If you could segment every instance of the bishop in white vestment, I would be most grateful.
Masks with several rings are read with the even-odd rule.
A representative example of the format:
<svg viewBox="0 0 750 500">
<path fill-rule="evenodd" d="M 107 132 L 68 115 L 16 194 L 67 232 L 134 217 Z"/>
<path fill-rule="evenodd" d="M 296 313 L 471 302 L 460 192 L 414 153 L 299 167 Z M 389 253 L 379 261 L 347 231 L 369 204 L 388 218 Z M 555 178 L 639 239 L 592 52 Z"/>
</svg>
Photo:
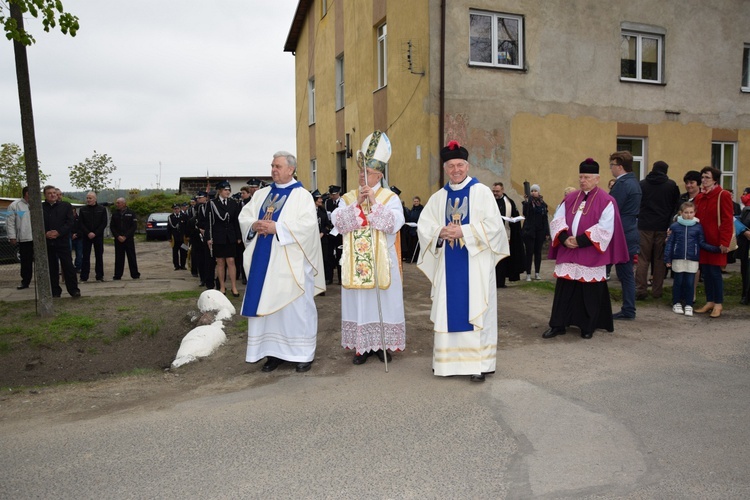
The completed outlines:
<svg viewBox="0 0 750 500">
<path fill-rule="evenodd" d="M 491 190 L 468 175 L 468 151 L 452 140 L 440 153 L 449 183 L 433 195 L 425 206 L 418 222 L 418 233 L 421 250 L 418 266 L 431 282 L 432 309 L 430 317 L 434 324 L 433 372 L 436 376 L 470 375 L 471 381 L 480 382 L 485 380 L 485 375 L 495 371 L 497 342 L 497 299 L 494 266 L 509 254 L 508 240 L 500 213 Z"/>
<path fill-rule="evenodd" d="M 365 139 L 358 158 L 361 162 L 359 176 L 360 187 L 345 194 L 342 198 L 341 206 L 332 213 L 332 221 L 336 230 L 343 235 L 343 249 L 341 262 L 342 276 L 342 347 L 355 350 L 353 363 L 359 365 L 364 363 L 371 354 L 376 354 L 381 361 L 392 358 L 388 351 L 402 351 L 405 347 L 405 321 L 402 283 L 395 243 L 398 234 L 405 221 L 402 204 L 396 194 L 381 185 L 387 163 L 391 153 L 390 141 L 384 133 L 376 131 Z"/>
</svg>

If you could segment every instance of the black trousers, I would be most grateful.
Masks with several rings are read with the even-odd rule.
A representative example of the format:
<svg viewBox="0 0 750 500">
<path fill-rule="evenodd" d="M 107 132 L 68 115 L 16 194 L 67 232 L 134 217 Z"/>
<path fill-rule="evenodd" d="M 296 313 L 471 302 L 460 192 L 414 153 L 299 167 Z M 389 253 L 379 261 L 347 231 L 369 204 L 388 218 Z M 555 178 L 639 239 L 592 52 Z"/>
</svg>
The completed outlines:
<svg viewBox="0 0 750 500">
<path fill-rule="evenodd" d="M 140 277 L 137 264 L 135 248 L 134 238 L 127 238 L 124 242 L 120 242 L 116 237 L 115 239 L 114 245 L 115 249 L 115 261 L 114 278 L 119 280 L 122 276 L 124 271 L 125 258 L 127 258 L 131 278 L 136 279 Z"/>
<path fill-rule="evenodd" d="M 525 265 L 527 274 L 531 274 L 532 260 L 534 264 L 535 272 L 539 274 L 542 258 L 542 250 L 545 240 L 545 233 L 537 233 L 535 234 L 524 234 L 523 238 L 526 254 Z"/>
<path fill-rule="evenodd" d="M 29 285 L 33 276 L 33 259 L 34 261 L 33 244 L 32 240 L 27 242 L 18 242 L 20 257 L 20 272 L 23 285 Z"/>
<path fill-rule="evenodd" d="M 95 265 L 95 279 L 100 280 L 104 279 L 103 252 L 103 237 L 98 236 L 90 240 L 86 235 L 82 240 L 83 250 L 83 257 L 81 265 L 81 281 L 86 281 L 89 279 L 90 271 L 91 250 L 94 249 Z"/>
<path fill-rule="evenodd" d="M 187 257 L 187 251 L 182 246 L 184 240 L 181 236 L 176 239 L 179 241 L 174 241 L 172 249 L 172 254 L 173 264 L 176 269 L 180 269 L 185 268 Z"/>
<path fill-rule="evenodd" d="M 203 280 L 207 289 L 214 289 L 216 285 L 215 271 L 216 263 L 210 248 L 205 242 L 202 243 L 203 257 Z"/>
<path fill-rule="evenodd" d="M 50 280 L 53 296 L 61 296 L 62 290 L 59 282 L 60 266 L 64 277 L 66 289 L 71 296 L 79 292 L 77 277 L 71 254 L 70 242 L 68 238 L 60 238 L 59 240 L 47 240 L 48 263 L 50 275 Z"/>
</svg>

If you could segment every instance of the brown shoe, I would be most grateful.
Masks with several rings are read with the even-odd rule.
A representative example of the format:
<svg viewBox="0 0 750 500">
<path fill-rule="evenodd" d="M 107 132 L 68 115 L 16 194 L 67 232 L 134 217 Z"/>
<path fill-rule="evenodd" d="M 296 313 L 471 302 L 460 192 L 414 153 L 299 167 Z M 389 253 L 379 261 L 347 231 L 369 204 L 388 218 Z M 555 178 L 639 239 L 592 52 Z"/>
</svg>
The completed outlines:
<svg viewBox="0 0 750 500">
<path fill-rule="evenodd" d="M 722 304 L 715 304 L 715 305 L 710 315 L 710 318 L 719 318 L 722 312 Z"/>
<path fill-rule="evenodd" d="M 713 302 L 708 302 L 702 307 L 693 311 L 696 313 L 702 314 L 704 313 L 711 312 L 716 304 Z"/>
</svg>

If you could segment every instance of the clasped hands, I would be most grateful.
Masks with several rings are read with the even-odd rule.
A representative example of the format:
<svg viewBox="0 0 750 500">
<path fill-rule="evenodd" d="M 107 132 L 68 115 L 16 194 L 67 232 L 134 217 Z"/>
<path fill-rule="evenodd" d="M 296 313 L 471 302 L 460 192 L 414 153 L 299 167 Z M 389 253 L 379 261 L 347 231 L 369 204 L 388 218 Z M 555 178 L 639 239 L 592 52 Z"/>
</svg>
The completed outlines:
<svg viewBox="0 0 750 500">
<path fill-rule="evenodd" d="M 574 249 L 579 247 L 576 237 L 572 236 L 570 236 L 565 240 L 564 244 L 567 248 Z"/>
<path fill-rule="evenodd" d="M 276 234 L 276 222 L 272 220 L 258 220 L 250 227 L 257 233 L 261 235 Z"/>
<path fill-rule="evenodd" d="M 461 226 L 457 224 L 448 224 L 442 228 L 439 234 L 440 238 L 450 243 L 463 237 L 463 232 Z"/>
<path fill-rule="evenodd" d="M 371 207 L 375 204 L 376 200 L 374 190 L 370 186 L 366 185 L 365 186 L 361 186 L 359 191 L 358 198 L 358 203 L 361 207 L 366 200 L 368 200 Z"/>
</svg>

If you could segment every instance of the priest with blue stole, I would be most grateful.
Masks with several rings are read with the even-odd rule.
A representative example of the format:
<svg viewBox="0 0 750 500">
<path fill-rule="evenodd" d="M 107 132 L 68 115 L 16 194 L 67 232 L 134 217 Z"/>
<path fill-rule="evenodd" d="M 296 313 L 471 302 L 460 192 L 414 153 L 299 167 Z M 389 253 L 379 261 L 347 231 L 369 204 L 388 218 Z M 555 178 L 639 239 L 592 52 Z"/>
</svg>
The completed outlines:
<svg viewBox="0 0 750 500">
<path fill-rule="evenodd" d="M 432 283 L 431 295 L 433 302 L 430 317 L 434 324 L 433 372 L 437 376 L 469 375 L 472 382 L 483 382 L 486 374 L 495 372 L 497 343 L 497 297 L 494 268 L 497 263 L 509 255 L 509 245 L 503 221 L 491 190 L 469 175 L 468 150 L 452 140 L 440 152 L 444 170 L 450 181 L 431 197 L 421 213 L 417 228 L 421 251 L 418 266 Z"/>
<path fill-rule="evenodd" d="M 284 362 L 296 363 L 296 372 L 307 372 L 310 368 L 315 356 L 318 316 L 313 296 L 325 292 L 325 281 L 318 223 L 315 204 L 311 195 L 294 177 L 297 164 L 295 156 L 287 152 L 281 151 L 274 154 L 271 169 L 272 184 L 256 192 L 240 213 L 239 222 L 245 245 L 243 263 L 248 282 L 241 310 L 242 315 L 248 317 L 248 343 L 246 361 L 252 363 L 266 357 L 262 372 L 271 372 Z"/>
</svg>

